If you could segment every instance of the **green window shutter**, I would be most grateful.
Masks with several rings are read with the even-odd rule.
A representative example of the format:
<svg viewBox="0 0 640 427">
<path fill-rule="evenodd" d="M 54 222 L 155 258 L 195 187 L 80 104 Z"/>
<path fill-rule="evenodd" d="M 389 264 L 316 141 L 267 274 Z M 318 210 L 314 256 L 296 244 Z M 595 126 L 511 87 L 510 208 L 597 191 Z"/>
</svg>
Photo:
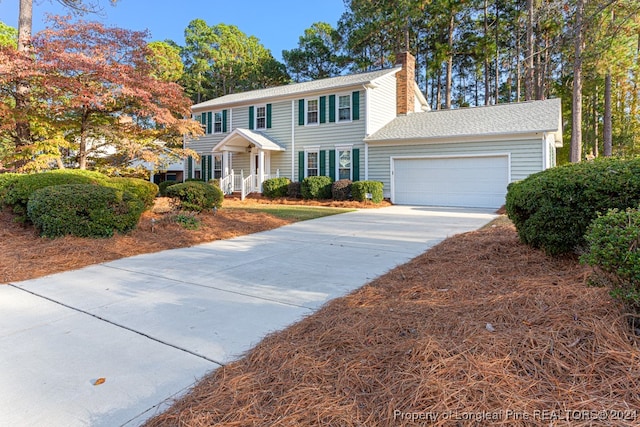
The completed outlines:
<svg viewBox="0 0 640 427">
<path fill-rule="evenodd" d="M 222 132 L 225 133 L 227 132 L 227 123 L 228 109 L 227 111 L 226 109 L 222 111 Z"/>
<path fill-rule="evenodd" d="M 360 92 L 355 90 L 352 94 L 352 119 L 355 120 L 359 120 L 360 108 Z"/>
<path fill-rule="evenodd" d="M 212 155 L 208 155 L 207 158 L 207 171 L 206 180 L 207 182 L 212 179 Z"/>
<path fill-rule="evenodd" d="M 200 122 L 203 128 L 203 130 L 205 133 L 207 129 L 205 128 L 206 124 L 206 114 L 204 111 L 200 116 Z"/>
<path fill-rule="evenodd" d="M 252 106 L 250 107 L 249 108 L 249 129 L 252 130 L 254 129 L 254 107 Z"/>
<path fill-rule="evenodd" d="M 298 169 L 298 182 L 302 182 L 304 178 L 304 157 L 305 159 L 304 151 L 300 151 L 298 158 L 299 156 L 298 162 L 299 160 Z"/>
<path fill-rule="evenodd" d="M 332 123 L 336 121 L 336 116 L 335 112 L 336 106 L 336 96 L 334 95 L 330 95 L 329 98 L 329 122 L 333 122 Z"/>
<path fill-rule="evenodd" d="M 266 107 L 266 126 L 267 128 L 271 128 L 272 126 L 272 104 L 267 104 Z"/>
<path fill-rule="evenodd" d="M 360 179 L 360 174 L 359 149 L 353 149 L 352 152 L 353 180 L 354 181 L 359 181 Z"/>
<path fill-rule="evenodd" d="M 201 166 L 201 174 L 200 176 L 202 180 L 205 180 L 206 178 L 206 172 L 207 160 L 205 155 L 202 155 L 200 160 Z"/>
<path fill-rule="evenodd" d="M 333 182 L 334 181 L 336 180 L 335 167 L 336 155 L 336 151 L 334 150 L 330 150 L 329 153 L 329 175 Z"/>
<path fill-rule="evenodd" d="M 300 99 L 298 102 L 298 106 L 299 112 L 298 110 L 299 115 L 298 119 L 299 125 L 302 126 L 305 124 L 305 104 L 304 99 Z"/>
<path fill-rule="evenodd" d="M 192 178 L 193 174 L 193 159 L 190 155 L 187 160 L 187 178 Z"/>
<path fill-rule="evenodd" d="M 326 123 L 326 96 L 321 96 L 319 99 L 319 122 L 322 123 Z"/>
<path fill-rule="evenodd" d="M 208 112 L 207 115 L 207 133 L 211 134 L 212 132 L 212 119 L 213 115 L 212 112 Z"/>
<path fill-rule="evenodd" d="M 326 176 L 326 154 L 325 156 L 326 151 L 325 150 L 321 150 L 320 152 L 319 150 L 319 175 L 322 176 Z"/>
</svg>

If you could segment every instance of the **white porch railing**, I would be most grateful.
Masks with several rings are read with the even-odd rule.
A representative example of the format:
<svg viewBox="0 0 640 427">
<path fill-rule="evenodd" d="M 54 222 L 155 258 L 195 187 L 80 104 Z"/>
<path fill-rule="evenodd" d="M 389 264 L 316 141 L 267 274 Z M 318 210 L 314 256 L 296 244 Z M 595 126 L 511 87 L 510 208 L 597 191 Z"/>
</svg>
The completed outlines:
<svg viewBox="0 0 640 427">
<path fill-rule="evenodd" d="M 240 192 L 242 201 L 249 194 L 255 192 L 260 192 L 262 186 L 258 175 L 250 175 L 244 178 L 244 173 L 242 169 L 240 174 L 235 174 L 233 169 L 230 174 L 220 179 L 220 187 L 225 195 L 229 195 L 235 192 Z M 280 173 L 279 168 L 275 174 L 263 174 L 263 181 L 272 178 L 279 177 Z"/>
</svg>

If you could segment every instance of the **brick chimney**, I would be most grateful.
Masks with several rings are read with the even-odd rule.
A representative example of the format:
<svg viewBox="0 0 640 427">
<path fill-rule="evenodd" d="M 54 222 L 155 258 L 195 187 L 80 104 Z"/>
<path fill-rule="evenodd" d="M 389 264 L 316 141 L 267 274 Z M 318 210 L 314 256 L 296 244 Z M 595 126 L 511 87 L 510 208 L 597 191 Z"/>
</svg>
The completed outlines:
<svg viewBox="0 0 640 427">
<path fill-rule="evenodd" d="M 396 75 L 397 87 L 396 91 L 397 97 L 397 115 L 404 115 L 414 111 L 414 95 L 415 73 L 415 57 L 408 52 L 403 52 L 396 55 L 396 66 L 402 66 L 402 68 Z"/>
</svg>

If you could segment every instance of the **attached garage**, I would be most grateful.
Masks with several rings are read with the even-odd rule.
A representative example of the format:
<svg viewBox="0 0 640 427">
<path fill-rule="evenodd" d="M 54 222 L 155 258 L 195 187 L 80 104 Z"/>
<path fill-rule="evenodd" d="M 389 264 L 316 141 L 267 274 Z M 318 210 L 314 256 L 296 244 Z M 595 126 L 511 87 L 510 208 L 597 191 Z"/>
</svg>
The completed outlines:
<svg viewBox="0 0 640 427">
<path fill-rule="evenodd" d="M 465 207 L 498 208 L 504 204 L 506 188 L 510 180 L 510 161 L 509 154 L 490 154 L 486 155 L 452 156 L 444 156 L 409 158 L 391 158 L 391 201 L 395 204 Z"/>
<path fill-rule="evenodd" d="M 508 184 L 554 166 L 556 148 L 562 146 L 561 107 L 559 98 L 550 100 L 451 110 L 443 110 L 409 114 L 398 117 L 365 139 L 365 179 L 380 181 L 384 184 L 384 196 L 390 198 L 394 204 L 488 208 L 497 209 L 504 204 Z"/>
</svg>

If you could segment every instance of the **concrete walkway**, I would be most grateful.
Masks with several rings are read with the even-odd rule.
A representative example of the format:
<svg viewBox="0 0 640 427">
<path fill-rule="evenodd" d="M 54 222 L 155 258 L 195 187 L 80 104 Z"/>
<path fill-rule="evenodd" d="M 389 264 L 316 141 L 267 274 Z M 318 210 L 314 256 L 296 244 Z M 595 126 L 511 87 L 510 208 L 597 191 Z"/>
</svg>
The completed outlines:
<svg viewBox="0 0 640 427">
<path fill-rule="evenodd" d="M 136 426 L 163 409 L 205 374 L 242 355 L 268 333 L 279 330 L 309 314 L 329 300 L 346 294 L 419 254 L 449 236 L 481 227 L 496 216 L 487 210 L 396 206 L 388 208 L 365 210 L 292 224 L 275 230 L 192 247 L 132 257 L 38 279 L 0 286 L 0 426 Z M 98 378 L 105 378 L 104 384 L 93 385 Z"/>
</svg>

